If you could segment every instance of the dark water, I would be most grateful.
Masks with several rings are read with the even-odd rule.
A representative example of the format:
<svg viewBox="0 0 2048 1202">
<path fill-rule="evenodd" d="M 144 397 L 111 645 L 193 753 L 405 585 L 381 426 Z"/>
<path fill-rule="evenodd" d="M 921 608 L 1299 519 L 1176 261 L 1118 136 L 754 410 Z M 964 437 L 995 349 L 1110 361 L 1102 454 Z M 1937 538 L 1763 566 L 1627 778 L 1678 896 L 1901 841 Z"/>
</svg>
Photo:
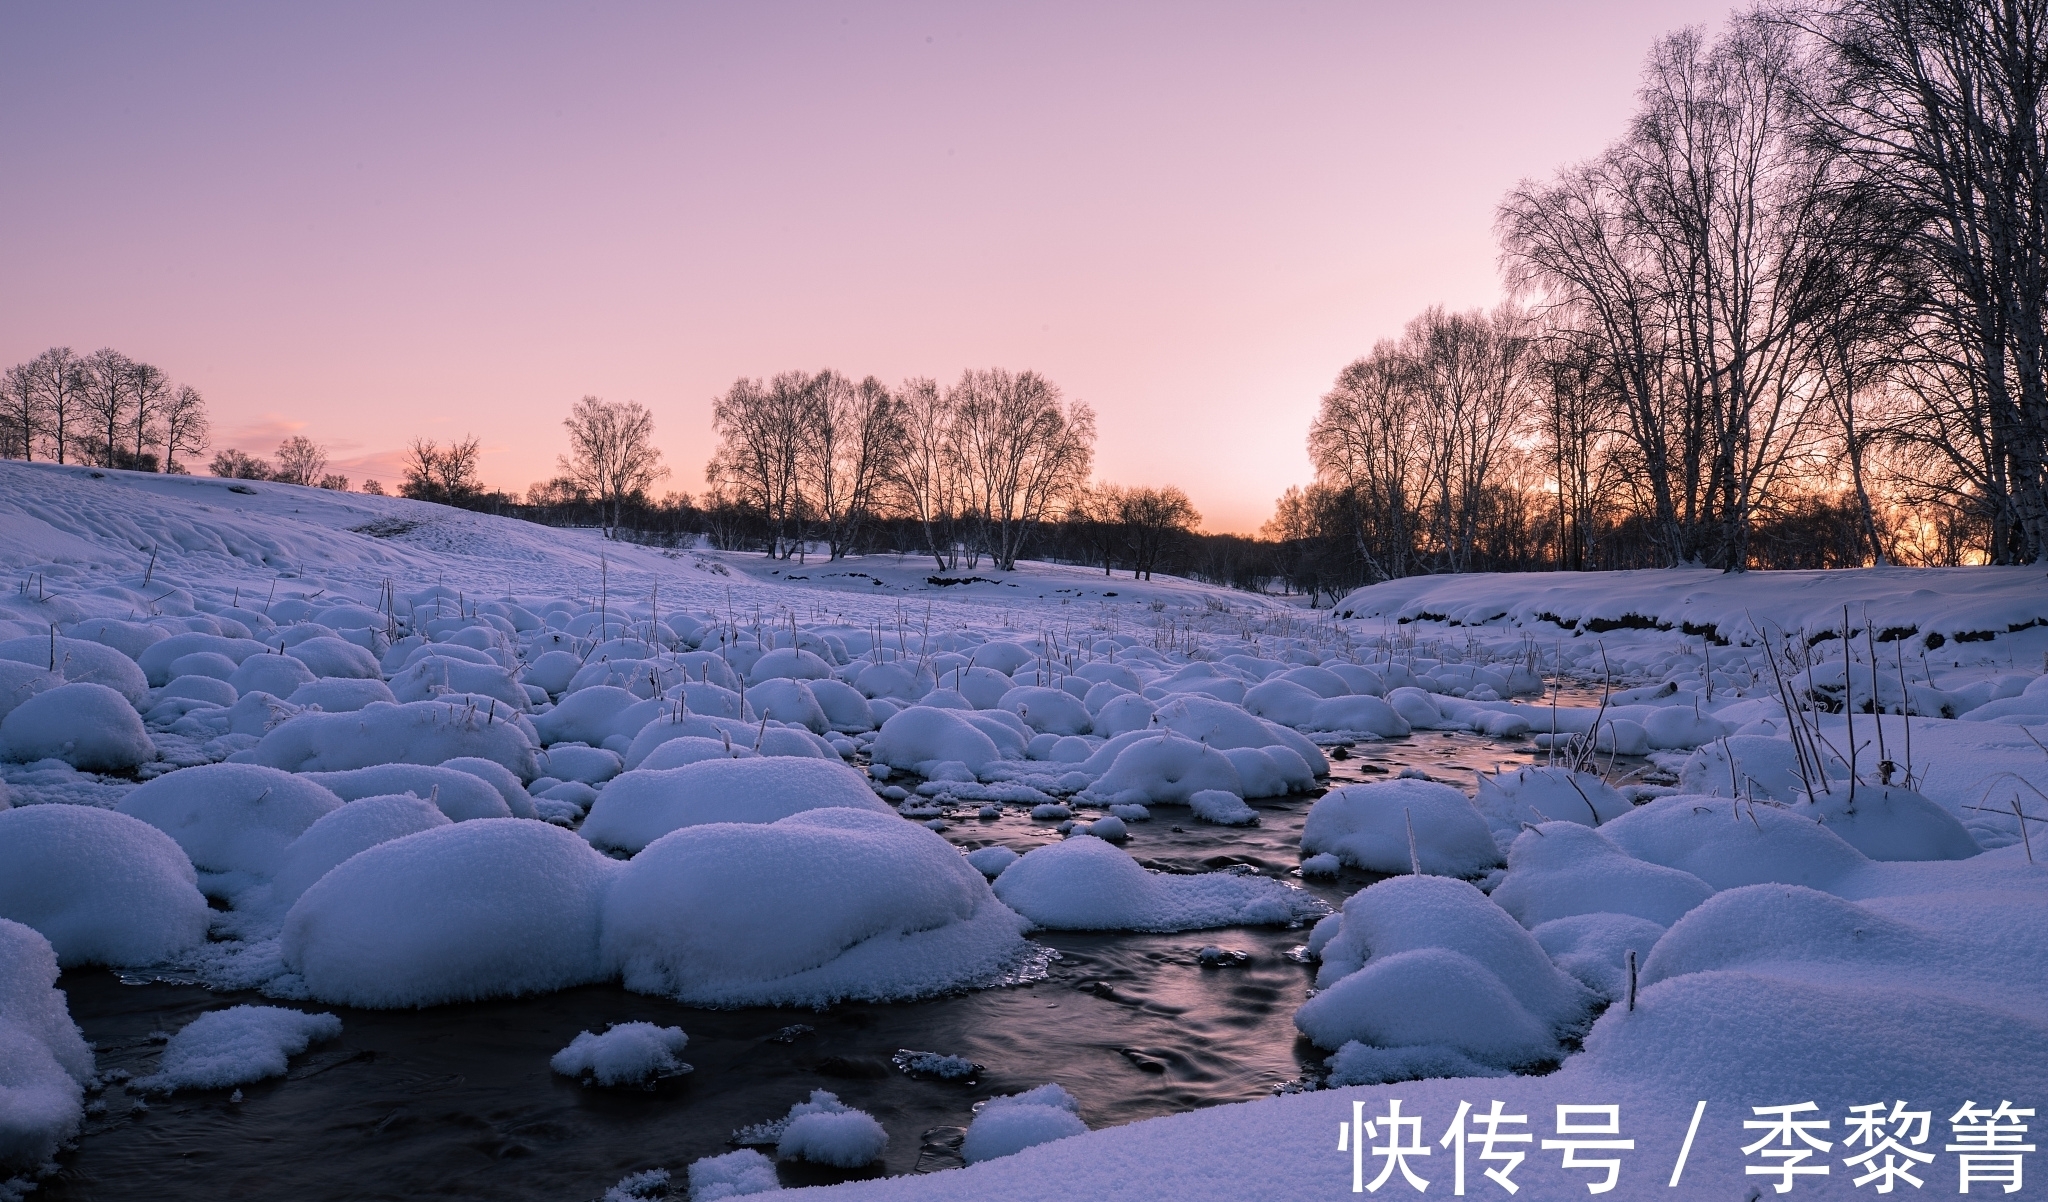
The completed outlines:
<svg viewBox="0 0 2048 1202">
<path fill-rule="evenodd" d="M 1075 1095 L 1091 1128 L 1264 1096 L 1318 1066 L 1325 1054 L 1298 1038 L 1291 1022 L 1313 972 L 1287 954 L 1306 939 L 1306 929 L 1235 928 L 1177 934 L 1042 933 L 1035 938 L 1060 954 L 1043 981 L 910 1004 L 845 1004 L 824 1012 L 775 1009 L 703 1011 L 601 985 L 530 998 L 398 1012 L 326 1007 L 343 1019 L 344 1035 L 295 1060 L 289 1076 L 244 1086 L 238 1103 L 225 1091 L 185 1091 L 132 1111 L 133 1098 L 116 1085 L 57 1176 L 33 1196 L 41 1202 L 140 1199 L 595 1199 L 626 1173 L 657 1166 L 681 1175 L 690 1160 L 726 1151 L 735 1128 L 776 1118 L 819 1087 L 880 1119 L 892 1137 L 884 1161 L 851 1177 L 953 1168 L 958 1140 L 977 1100 L 1057 1080 Z M 154 1071 L 160 1046 L 151 1033 L 176 1030 L 205 1011 L 266 999 L 170 984 L 127 985 L 103 969 L 64 974 L 72 1015 L 97 1047 L 100 1070 Z M 1149 867 L 1188 873 L 1243 864 L 1262 874 L 1293 879 L 1301 824 L 1313 798 L 1258 802 L 1260 826 L 1226 829 L 1192 821 L 1183 807 L 1158 807 L 1124 845 Z M 647 1090 L 589 1089 L 552 1073 L 546 1061 L 580 1031 L 636 1019 L 685 1029 L 694 1072 Z M 1362 745 L 1332 768 L 1336 782 L 1376 779 L 1409 766 L 1465 786 L 1473 769 L 1530 762 L 1526 745 L 1424 731 L 1406 740 Z M 998 820 L 962 819 L 944 834 L 965 847 L 1002 843 L 1022 851 L 1060 836 L 1014 809 Z M 890 1066 L 891 1054 L 902 1048 L 962 1055 L 986 1068 L 969 1084 L 913 1079 Z M 1375 877 L 1350 873 L 1304 886 L 1334 905 Z M 847 1178 L 845 1172 L 783 1164 L 787 1186 Z M 1241 964 L 1209 968 L 1196 955 L 1206 944 L 1245 954 Z"/>
</svg>

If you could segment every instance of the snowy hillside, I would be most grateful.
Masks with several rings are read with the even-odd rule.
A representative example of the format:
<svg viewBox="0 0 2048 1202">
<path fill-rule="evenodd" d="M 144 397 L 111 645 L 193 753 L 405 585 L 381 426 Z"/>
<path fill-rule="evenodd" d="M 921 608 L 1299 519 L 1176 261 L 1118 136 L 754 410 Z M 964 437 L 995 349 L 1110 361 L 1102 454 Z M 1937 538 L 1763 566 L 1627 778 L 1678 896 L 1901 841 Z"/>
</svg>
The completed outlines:
<svg viewBox="0 0 2048 1202">
<path fill-rule="evenodd" d="M 880 557 L 824 564 L 640 547 L 420 503 L 275 485 L 0 462 L 0 977 L 0 1175 L 57 1176 L 142 1129 L 153 1096 L 241 1106 L 237 1129 L 266 1130 L 254 1083 L 309 1090 L 291 1065 L 377 1017 L 490 1002 L 509 1031 L 540 998 L 657 1000 L 683 1017 L 565 1032 L 515 1078 L 618 1093 L 580 1122 L 662 1113 L 689 1064 L 813 1031 L 772 1007 L 900 1009 L 1008 996 L 1048 1014 L 1055 936 L 1186 938 L 1133 956 L 1157 981 L 1075 980 L 1113 1019 L 995 1043 L 1007 1065 L 903 1047 L 881 1068 L 802 1060 L 803 1088 L 725 1137 L 676 1123 L 697 1144 L 660 1170 L 555 1143 L 583 1194 L 725 1197 L 820 1180 L 855 1198 L 1312 1197 L 1363 1188 L 1494 1191 L 1493 1167 L 1531 1199 L 1634 1195 L 1746 1197 L 1777 1178 L 1839 1198 L 1902 1167 L 1945 1193 L 1975 1163 L 1981 1193 L 2020 1169 L 1966 1159 L 1971 1143 L 2016 1135 L 2048 1069 L 2048 689 L 2048 595 L 2038 571 L 1479 577 L 1402 581 L 1353 594 L 1336 618 L 1181 581 L 1135 582 L 1041 564 L 1004 575 Z M 1127 1106 L 1159 1082 L 1192 1091 L 1220 1075 L 1124 1034 L 1143 1020 L 1245 1030 L 1274 1006 L 1302 1073 L 1279 1097 L 1177 1113 Z M 141 990 L 206 987 L 204 1011 L 159 1043 L 86 1045 L 80 973 L 114 967 Z M 1815 1142 L 1757 1143 L 1754 1108 L 1814 1104 Z M 890 1107 L 876 1075 L 918 1089 L 956 1136 Z M 708 1035 L 712 1012 L 757 1011 L 764 1034 Z M 163 1109 L 140 1147 L 207 1137 Z M 1053 1081 L 1045 1042 L 1103 1054 Z M 1485 1132 L 1532 1137 L 1482 1164 Z M 741 1085 L 705 1071 L 689 1102 Z M 1167 1116 L 1089 1131 L 1105 1113 Z"/>
</svg>

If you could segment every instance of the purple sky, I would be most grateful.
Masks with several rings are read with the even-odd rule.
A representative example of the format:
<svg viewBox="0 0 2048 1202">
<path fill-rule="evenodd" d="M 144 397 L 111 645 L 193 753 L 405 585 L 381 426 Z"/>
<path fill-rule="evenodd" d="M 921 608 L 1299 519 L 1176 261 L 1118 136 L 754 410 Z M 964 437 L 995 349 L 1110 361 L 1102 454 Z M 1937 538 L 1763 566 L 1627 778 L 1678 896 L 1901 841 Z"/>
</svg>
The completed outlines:
<svg viewBox="0 0 2048 1202">
<path fill-rule="evenodd" d="M 1342 366 L 1432 302 L 1471 308 L 1499 299 L 1491 212 L 1513 182 L 1595 153 L 1623 129 L 1644 49 L 1662 31 L 1724 19 L 1726 0 L 1455 4 L 700 6 L 65 4 L 0 7 L 0 230 L 0 364 L 57 344 L 117 347 L 203 389 L 214 409 L 217 444 L 265 454 L 292 431 L 326 442 L 351 476 L 393 477 L 394 452 L 413 437 L 480 436 L 487 483 L 515 490 L 551 475 L 563 413 L 583 393 L 650 404 L 677 490 L 702 492 L 711 398 L 734 379 L 792 368 L 952 379 L 966 366 L 1036 367 L 1099 413 L 1098 475 L 1119 482 L 1182 485 L 1214 530 L 1255 531 L 1281 490 L 1310 476 L 1302 440 L 1319 396 Z"/>
</svg>

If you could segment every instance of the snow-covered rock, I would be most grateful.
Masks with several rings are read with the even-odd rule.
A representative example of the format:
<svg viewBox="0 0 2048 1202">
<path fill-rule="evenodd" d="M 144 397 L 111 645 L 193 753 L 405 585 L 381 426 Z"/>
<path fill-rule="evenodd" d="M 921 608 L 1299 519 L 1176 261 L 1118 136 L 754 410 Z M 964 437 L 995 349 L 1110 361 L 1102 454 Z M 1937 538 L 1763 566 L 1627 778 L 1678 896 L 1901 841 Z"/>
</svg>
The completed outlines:
<svg viewBox="0 0 2048 1202">
<path fill-rule="evenodd" d="M 174 840 L 156 827 L 125 814 L 79 805 L 51 804 L 0 810 L 0 917 L 31 927 L 49 941 L 61 964 L 145 965 L 167 960 L 204 942 L 211 914 L 190 861 Z"/>
<path fill-rule="evenodd" d="M 111 772 L 130 771 L 158 757 L 140 715 L 122 694 L 100 683 L 74 682 L 37 692 L 11 708 L 0 722 L 0 743 L 9 759 L 25 762 L 56 758 L 82 770 Z"/>
<path fill-rule="evenodd" d="M 1301 849 L 1305 855 L 1334 854 L 1345 863 L 1375 873 L 1407 873 L 1418 862 L 1423 873 L 1465 877 L 1476 875 L 1500 863 L 1500 854 L 1486 822 L 1461 791 L 1425 780 L 1397 779 L 1366 785 L 1336 787 L 1315 802 L 1304 822 Z"/>
<path fill-rule="evenodd" d="M 671 769 L 637 769 L 612 780 L 593 803 L 580 832 L 595 847 L 636 853 L 673 830 L 710 823 L 771 823 L 799 812 L 827 807 L 842 807 L 886 813 L 891 812 L 853 769 L 841 763 L 792 757 L 724 758 L 719 756 Z"/>
<path fill-rule="evenodd" d="M 1181 876 L 1143 869 L 1129 854 L 1100 839 L 1084 836 L 1036 848 L 1002 870 L 995 882 L 995 896 L 1036 925 L 1050 929 L 1176 931 L 1239 925 L 1290 925 L 1318 917 L 1327 909 L 1315 896 L 1264 876 L 1223 872 Z"/>
<path fill-rule="evenodd" d="M 312 1043 L 340 1037 L 343 1023 L 333 1014 L 315 1014 L 273 1006 L 240 1005 L 203 1014 L 172 1035 L 163 1052 L 157 1073 L 134 1080 L 134 1088 L 167 1092 L 188 1088 L 219 1089 L 286 1074 L 289 1057 L 304 1052 Z"/>
</svg>

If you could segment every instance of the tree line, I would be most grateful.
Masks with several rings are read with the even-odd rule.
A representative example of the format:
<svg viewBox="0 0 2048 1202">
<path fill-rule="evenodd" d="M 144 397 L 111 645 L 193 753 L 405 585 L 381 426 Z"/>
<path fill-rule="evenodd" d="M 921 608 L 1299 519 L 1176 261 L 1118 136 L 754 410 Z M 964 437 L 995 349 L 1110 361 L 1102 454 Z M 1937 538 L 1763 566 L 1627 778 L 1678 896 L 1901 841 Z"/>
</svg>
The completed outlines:
<svg viewBox="0 0 2048 1202">
<path fill-rule="evenodd" d="M 1599 156 L 1513 190 L 1497 210 L 1502 259 L 1513 300 L 1490 313 L 1429 310 L 1339 374 L 1308 435 L 1316 482 L 1283 498 L 1268 533 L 1360 581 L 1424 572 L 1504 568 L 1843 566 L 1872 563 L 2042 562 L 2048 551 L 2048 0 L 1836 0 L 1741 15 L 1717 37 L 1685 29 L 1654 44 L 1627 132 Z"/>
<path fill-rule="evenodd" d="M 0 457 L 48 460 L 153 472 L 186 470 L 179 460 L 200 454 L 208 444 L 209 426 L 204 398 L 192 385 L 174 384 L 163 370 L 106 347 L 81 357 L 68 347 L 55 347 L 0 373 Z"/>
</svg>

